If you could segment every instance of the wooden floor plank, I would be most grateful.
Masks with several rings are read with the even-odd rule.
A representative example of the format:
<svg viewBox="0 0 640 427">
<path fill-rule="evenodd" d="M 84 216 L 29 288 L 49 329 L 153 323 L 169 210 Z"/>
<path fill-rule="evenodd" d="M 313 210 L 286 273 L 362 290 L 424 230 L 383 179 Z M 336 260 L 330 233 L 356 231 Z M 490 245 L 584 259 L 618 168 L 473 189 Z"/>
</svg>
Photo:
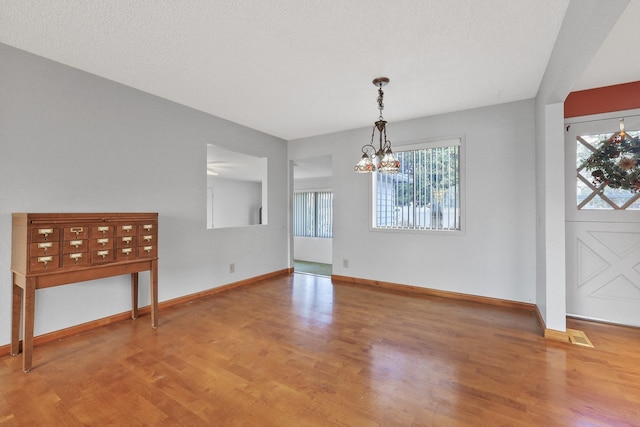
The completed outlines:
<svg viewBox="0 0 640 427">
<path fill-rule="evenodd" d="M 162 310 L 158 330 L 149 329 L 145 319 L 125 321 L 34 349 L 34 370 L 23 374 L 20 357 L 0 357 L 0 425 L 110 425 L 323 426 L 558 425 L 640 425 L 640 329 L 571 320 L 568 327 L 586 332 L 595 349 L 544 339 L 532 312 L 337 282 L 327 278 L 294 273 Z"/>
</svg>

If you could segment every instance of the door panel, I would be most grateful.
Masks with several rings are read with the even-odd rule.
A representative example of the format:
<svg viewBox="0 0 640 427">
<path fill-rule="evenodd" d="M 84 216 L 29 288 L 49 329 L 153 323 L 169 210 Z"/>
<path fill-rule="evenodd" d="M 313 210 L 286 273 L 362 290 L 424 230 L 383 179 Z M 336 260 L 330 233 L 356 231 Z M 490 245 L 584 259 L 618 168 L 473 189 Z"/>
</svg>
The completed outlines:
<svg viewBox="0 0 640 427">
<path fill-rule="evenodd" d="M 574 222 L 567 225 L 567 279 L 567 314 L 630 325 L 640 326 L 640 231 L 637 223 L 608 223 Z"/>
<path fill-rule="evenodd" d="M 640 211 L 636 209 L 628 210 L 578 209 L 576 183 L 577 179 L 576 138 L 580 136 L 615 132 L 618 128 L 618 116 L 610 119 L 596 119 L 580 123 L 570 124 L 567 128 L 565 143 L 566 197 L 566 228 L 567 314 L 585 318 L 635 326 L 640 326 Z M 640 129 L 640 123 L 637 117 L 625 118 L 626 129 Z"/>
</svg>

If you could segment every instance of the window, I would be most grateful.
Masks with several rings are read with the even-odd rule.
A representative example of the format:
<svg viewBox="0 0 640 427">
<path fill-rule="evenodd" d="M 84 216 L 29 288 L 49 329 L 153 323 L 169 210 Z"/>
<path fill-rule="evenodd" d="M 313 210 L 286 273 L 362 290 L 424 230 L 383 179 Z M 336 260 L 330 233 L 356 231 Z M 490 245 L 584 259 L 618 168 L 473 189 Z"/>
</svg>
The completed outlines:
<svg viewBox="0 0 640 427">
<path fill-rule="evenodd" d="M 577 205 L 578 210 L 640 210 L 640 167 L 637 161 L 637 154 L 640 149 L 640 131 L 628 131 L 624 134 L 616 133 L 581 135 L 576 137 L 576 157 L 577 179 L 576 183 Z"/>
<path fill-rule="evenodd" d="M 206 178 L 207 186 L 207 213 L 206 223 L 208 229 L 232 227 L 240 227 L 267 224 L 268 214 L 267 179 L 268 161 L 267 157 L 258 157 L 237 152 L 214 145 L 206 144 L 207 160 Z"/>
<path fill-rule="evenodd" d="M 293 212 L 294 210 L 294 236 L 328 238 L 332 238 L 332 222 L 333 224 L 332 209 L 333 193 L 330 191 L 320 191 L 318 192 L 298 192 L 294 193 Z"/>
<path fill-rule="evenodd" d="M 460 230 L 461 213 L 460 198 L 460 158 L 461 138 L 433 143 L 407 146 L 395 152 L 401 164 L 401 168 L 398 174 L 374 174 L 374 227 L 382 229 L 431 230 Z"/>
</svg>

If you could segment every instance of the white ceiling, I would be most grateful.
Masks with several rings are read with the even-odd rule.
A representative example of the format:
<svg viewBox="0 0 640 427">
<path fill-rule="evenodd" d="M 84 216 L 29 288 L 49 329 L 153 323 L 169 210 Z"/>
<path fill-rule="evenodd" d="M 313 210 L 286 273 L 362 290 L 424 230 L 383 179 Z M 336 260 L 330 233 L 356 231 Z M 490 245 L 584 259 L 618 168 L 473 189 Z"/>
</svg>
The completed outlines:
<svg viewBox="0 0 640 427">
<path fill-rule="evenodd" d="M 394 121 L 535 97 L 568 4 L 568 0 L 331 0 L 304 1 L 298 0 L 131 0 L 127 1 L 3 0 L 0 4 L 0 42 L 288 140 L 370 125 L 377 118 L 376 91 L 370 80 L 381 75 L 392 79 L 385 89 L 385 119 Z M 640 59 L 636 54 L 635 28 L 640 20 L 640 0 L 633 0 L 615 29 L 576 87 L 581 89 L 638 80 Z"/>
<path fill-rule="evenodd" d="M 261 158 L 225 149 L 211 144 L 207 144 L 207 175 L 228 179 L 243 181 L 257 182 L 261 182 L 267 178 L 267 157 Z"/>
</svg>

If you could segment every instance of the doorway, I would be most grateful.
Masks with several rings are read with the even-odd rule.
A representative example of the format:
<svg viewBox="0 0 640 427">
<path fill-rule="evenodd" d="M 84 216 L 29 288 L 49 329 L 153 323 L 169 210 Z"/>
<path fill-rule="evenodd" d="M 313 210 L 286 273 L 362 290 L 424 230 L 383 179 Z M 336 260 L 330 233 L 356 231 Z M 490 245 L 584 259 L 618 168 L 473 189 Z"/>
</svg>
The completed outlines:
<svg viewBox="0 0 640 427">
<path fill-rule="evenodd" d="M 332 159 L 331 155 L 324 155 L 310 158 L 296 159 L 293 163 L 293 246 L 294 272 L 327 276 L 331 276 L 333 229 L 333 208 Z"/>
<path fill-rule="evenodd" d="M 640 326 L 640 196 L 637 192 L 625 189 L 626 183 L 615 182 L 620 176 L 613 176 L 611 171 L 623 165 L 619 172 L 627 173 L 632 154 L 626 152 L 624 138 L 640 138 L 640 115 L 627 115 L 624 119 L 626 134 L 621 134 L 619 116 L 605 115 L 580 122 L 567 123 L 565 136 L 566 206 L 566 227 L 567 315 L 587 319 L 634 326 Z"/>
</svg>

